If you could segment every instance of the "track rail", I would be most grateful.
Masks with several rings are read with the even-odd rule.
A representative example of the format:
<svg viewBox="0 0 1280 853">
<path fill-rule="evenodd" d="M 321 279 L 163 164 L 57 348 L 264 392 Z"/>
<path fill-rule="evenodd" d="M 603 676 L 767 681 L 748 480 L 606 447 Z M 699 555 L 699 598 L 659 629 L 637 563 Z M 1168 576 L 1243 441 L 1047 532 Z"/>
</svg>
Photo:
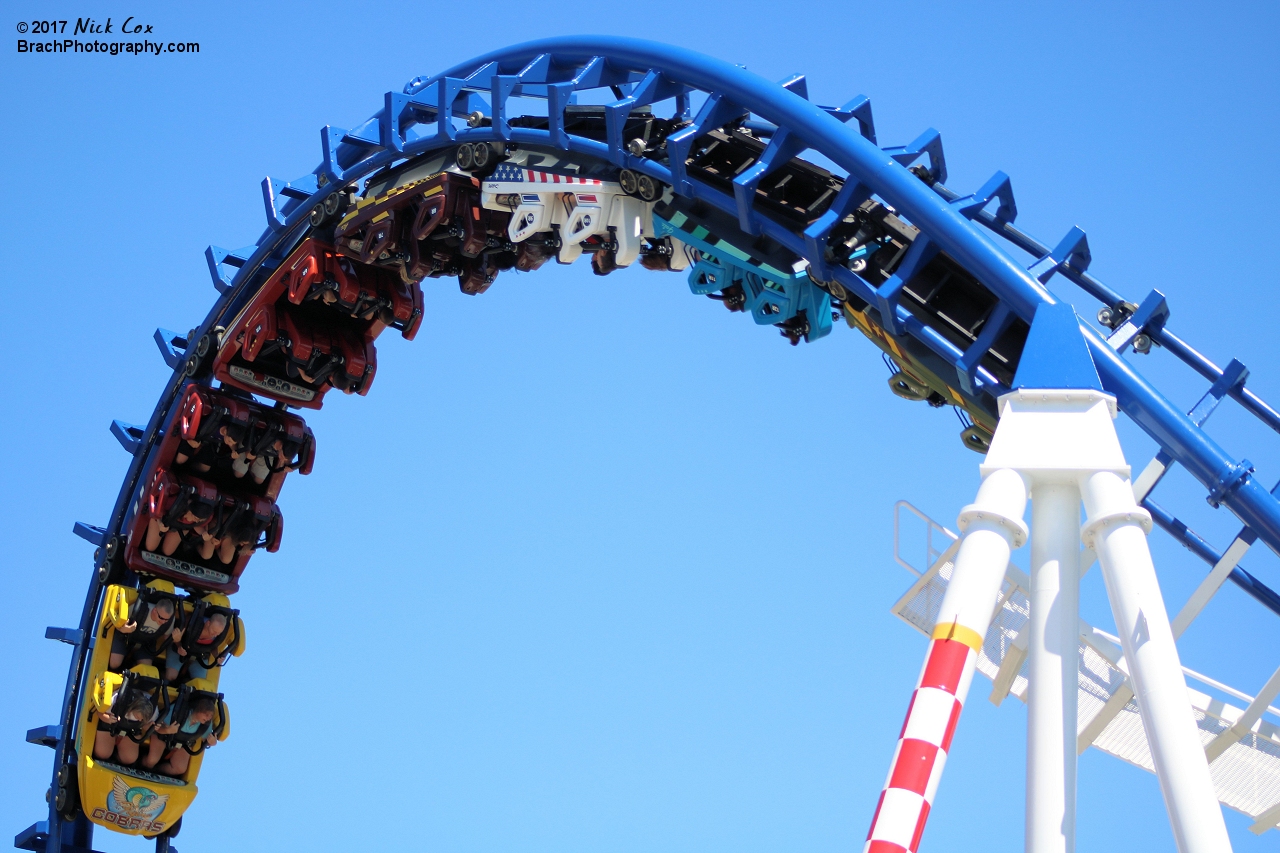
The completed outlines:
<svg viewBox="0 0 1280 853">
<path fill-rule="evenodd" d="M 1080 323 L 1105 389 L 1117 398 L 1119 408 L 1159 444 L 1163 468 L 1180 463 L 1204 486 L 1211 503 L 1228 507 L 1246 527 L 1240 536 L 1259 538 L 1280 553 L 1280 501 L 1253 476 L 1251 467 L 1219 446 L 1202 429 L 1203 419 L 1225 395 L 1280 432 L 1280 414 L 1243 386 L 1247 373 L 1233 363 L 1224 371 L 1164 327 L 1168 310 L 1158 293 L 1135 305 L 1088 274 L 1088 244 L 1077 228 L 1053 249 L 1012 226 L 1017 211 L 1008 177 L 1000 173 L 971 195 L 948 190 L 940 135 L 930 129 L 906 147 L 878 147 L 869 101 L 861 96 L 838 109 L 809 102 L 803 76 L 775 84 L 742 69 L 686 50 L 635 39 L 588 37 L 544 40 L 495 51 L 385 94 L 382 109 L 350 131 L 327 126 L 321 132 L 322 161 L 311 173 L 293 181 L 263 180 L 267 227 L 254 245 L 231 253 L 211 246 L 205 253 L 218 297 L 206 318 L 184 338 L 156 336 L 173 369 L 146 427 L 122 440 L 134 455 L 106 525 L 77 525 L 76 532 L 99 546 L 77 629 L 56 635 L 74 645 L 56 734 L 54 773 L 66 760 L 85 674 L 85 663 L 109 555 L 122 546 L 122 530 L 156 462 L 158 439 L 171 425 L 184 388 L 201 365 L 196 344 L 236 315 L 308 230 L 308 214 L 318 203 L 392 164 L 465 142 L 500 141 L 554 148 L 648 175 L 671 186 L 676 194 L 734 215 L 746 233 L 764 235 L 809 262 L 812 278 L 835 294 L 846 293 L 876 308 L 887 332 L 922 343 L 956 372 L 946 379 L 989 410 L 1005 387 L 978 363 L 990 339 L 963 350 L 900 304 L 903 282 L 894 278 L 877 287 L 824 255 L 826 237 L 841 217 L 867 198 L 878 198 L 921 231 L 917 252 L 942 251 L 956 260 L 998 298 L 1001 315 L 1030 322 L 1038 306 L 1060 301 L 1045 284 L 1057 273 L 1105 304 L 1116 330 L 1106 339 L 1087 323 Z M 799 234 L 754 204 L 752 181 L 806 150 L 822 155 L 847 175 L 831 210 Z M 758 164 L 738 179 L 732 196 L 689 175 L 682 154 L 699 133 L 739 119 L 769 142 Z M 1182 413 L 1121 354 L 1144 334 L 1214 383 L 1202 412 Z M 621 125 L 631 109 L 669 101 L 688 125 L 668 138 L 668 162 L 628 151 Z M 18 846 L 50 853 L 88 849 L 93 835 L 84 818 L 66 824 L 51 806 L 48 825 L 38 824 L 19 836 Z M 566 131 L 563 111 L 581 91 L 611 89 L 617 99 L 606 105 L 606 142 Z M 546 102 L 547 129 L 512 126 L 518 98 Z M 1273 610 L 1280 598 L 1246 573 L 1248 582 L 1232 577 Z M 1207 560 L 1219 553 L 1192 534 L 1180 539 Z M 463 120 L 477 110 L 492 122 L 471 127 Z M 1030 265 L 1016 260 L 1009 246 L 1030 255 Z M 909 168 L 927 157 L 929 170 Z"/>
</svg>

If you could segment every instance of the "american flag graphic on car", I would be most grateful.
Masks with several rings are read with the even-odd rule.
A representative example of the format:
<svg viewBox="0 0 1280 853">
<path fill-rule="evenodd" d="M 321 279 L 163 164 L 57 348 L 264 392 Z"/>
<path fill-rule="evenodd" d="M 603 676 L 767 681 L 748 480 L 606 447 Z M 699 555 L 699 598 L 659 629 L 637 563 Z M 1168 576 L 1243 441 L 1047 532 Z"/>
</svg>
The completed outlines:
<svg viewBox="0 0 1280 853">
<path fill-rule="evenodd" d="M 598 179 L 525 168 L 511 163 L 501 163 L 486 181 L 486 190 L 491 184 L 510 183 L 566 184 L 577 186 L 603 186 L 604 182 Z"/>
</svg>

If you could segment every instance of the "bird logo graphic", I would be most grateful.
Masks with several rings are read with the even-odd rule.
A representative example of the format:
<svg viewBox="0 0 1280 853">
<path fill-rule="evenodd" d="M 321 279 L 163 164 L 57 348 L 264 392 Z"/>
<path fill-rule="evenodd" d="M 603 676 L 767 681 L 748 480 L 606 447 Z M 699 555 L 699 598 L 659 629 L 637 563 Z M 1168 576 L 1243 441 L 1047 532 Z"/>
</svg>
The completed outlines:
<svg viewBox="0 0 1280 853">
<path fill-rule="evenodd" d="M 161 795 L 144 786 L 130 786 L 122 777 L 116 776 L 113 781 L 112 790 L 107 799 L 107 809 L 121 815 L 146 821 L 152 821 L 162 813 L 170 795 Z"/>
</svg>

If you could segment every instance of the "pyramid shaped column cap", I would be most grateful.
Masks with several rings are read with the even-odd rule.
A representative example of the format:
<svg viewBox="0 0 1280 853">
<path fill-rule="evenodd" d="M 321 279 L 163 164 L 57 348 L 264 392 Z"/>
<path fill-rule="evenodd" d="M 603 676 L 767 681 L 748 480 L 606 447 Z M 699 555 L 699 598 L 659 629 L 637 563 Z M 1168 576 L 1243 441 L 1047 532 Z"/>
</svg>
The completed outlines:
<svg viewBox="0 0 1280 853">
<path fill-rule="evenodd" d="M 1020 357 L 1019 364 L 1012 386 L 1015 391 L 1026 389 L 1069 389 L 1103 391 L 1099 376 L 1073 308 L 1070 304 L 1060 302 L 1055 304 L 1042 303 L 1037 309 L 1025 344 Z"/>
</svg>

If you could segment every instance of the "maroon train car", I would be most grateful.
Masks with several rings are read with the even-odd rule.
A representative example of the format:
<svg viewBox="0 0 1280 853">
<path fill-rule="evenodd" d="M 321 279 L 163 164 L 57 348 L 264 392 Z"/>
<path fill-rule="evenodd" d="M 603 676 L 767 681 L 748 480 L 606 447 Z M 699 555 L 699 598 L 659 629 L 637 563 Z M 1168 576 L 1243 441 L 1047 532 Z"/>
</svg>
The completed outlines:
<svg viewBox="0 0 1280 853">
<path fill-rule="evenodd" d="M 158 466 L 210 480 L 224 489 L 277 499 L 287 474 L 295 470 L 306 476 L 313 468 L 316 447 L 314 435 L 302 418 L 284 411 L 268 409 L 251 400 L 192 384 L 184 395 L 174 427 L 165 435 L 158 452 Z"/>
<path fill-rule="evenodd" d="M 387 327 L 398 329 L 406 340 L 414 339 L 422 318 L 422 293 L 417 283 L 407 283 L 395 272 L 359 259 L 357 264 L 337 253 L 333 247 L 310 237 L 302 243 L 268 281 L 269 288 L 278 277 L 277 287 L 283 286 L 289 302 L 294 305 L 317 302 L 353 320 L 370 340 L 374 339 Z"/>
<path fill-rule="evenodd" d="M 388 326 L 397 328 L 410 340 L 416 332 L 422 316 L 422 296 L 417 284 L 405 284 L 395 272 L 350 261 L 317 239 L 308 238 L 282 263 L 224 333 L 214 364 L 214 374 L 222 383 L 299 407 L 319 409 L 329 387 L 361 395 L 367 394 L 376 373 L 375 338 Z"/>
<path fill-rule="evenodd" d="M 184 587 L 211 590 L 230 594 L 238 591 L 238 580 L 254 551 L 261 547 L 273 552 L 278 549 L 283 531 L 283 517 L 274 502 L 264 497 L 227 495 L 207 480 L 159 468 L 153 477 L 144 501 L 135 514 L 125 548 L 125 564 L 138 575 L 166 578 Z M 216 540 L 230 537 L 236 544 L 230 560 L 224 562 L 215 547 L 209 556 L 202 555 L 201 548 L 207 534 Z M 148 543 L 147 538 L 153 520 L 158 523 L 159 534 L 152 533 L 157 542 Z M 165 541 L 176 536 L 176 542 Z"/>
<path fill-rule="evenodd" d="M 353 260 L 396 270 L 406 280 L 417 281 L 427 277 L 457 276 L 462 292 L 474 295 L 486 291 L 502 269 L 534 269 L 551 256 L 539 246 L 512 245 L 507 235 L 510 213 L 485 209 L 481 204 L 479 179 L 450 172 L 442 172 L 416 179 L 409 168 L 399 178 L 388 179 L 385 190 L 360 200 L 339 222 L 334 230 L 337 250 Z"/>
</svg>

